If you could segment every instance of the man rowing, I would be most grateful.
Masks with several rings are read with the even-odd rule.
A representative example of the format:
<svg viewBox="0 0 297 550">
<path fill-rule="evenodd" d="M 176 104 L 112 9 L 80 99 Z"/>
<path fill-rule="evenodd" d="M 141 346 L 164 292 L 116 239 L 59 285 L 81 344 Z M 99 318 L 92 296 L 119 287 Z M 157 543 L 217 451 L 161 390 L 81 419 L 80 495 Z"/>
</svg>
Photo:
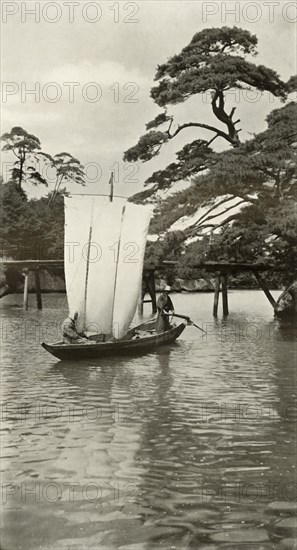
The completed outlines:
<svg viewBox="0 0 297 550">
<path fill-rule="evenodd" d="M 156 323 L 156 332 L 159 333 L 169 330 L 172 328 L 169 321 L 169 315 L 174 313 L 174 307 L 171 299 L 169 295 L 171 291 L 171 286 L 167 285 L 162 293 L 159 297 L 157 301 L 157 307 L 158 313 Z"/>
</svg>

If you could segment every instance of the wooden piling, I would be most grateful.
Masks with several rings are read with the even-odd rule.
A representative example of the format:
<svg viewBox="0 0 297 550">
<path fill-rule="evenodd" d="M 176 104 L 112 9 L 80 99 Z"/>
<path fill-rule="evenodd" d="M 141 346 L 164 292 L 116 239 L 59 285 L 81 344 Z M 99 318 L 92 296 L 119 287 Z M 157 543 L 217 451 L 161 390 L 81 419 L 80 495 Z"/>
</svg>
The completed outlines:
<svg viewBox="0 0 297 550">
<path fill-rule="evenodd" d="M 42 299 L 40 283 L 40 275 L 39 268 L 37 268 L 34 273 L 35 275 L 35 289 L 36 295 L 37 309 L 41 310 L 42 308 Z"/>
<path fill-rule="evenodd" d="M 155 281 L 154 270 L 152 269 L 144 273 L 143 276 L 142 290 L 141 291 L 138 304 L 138 311 L 141 316 L 143 313 L 143 303 L 152 303 L 152 313 L 157 313 L 156 296 L 156 292 Z M 146 300 L 144 298 L 147 292 L 151 298 Z"/>
<path fill-rule="evenodd" d="M 222 275 L 222 299 L 223 311 L 223 315 L 226 316 L 229 314 L 228 303 L 228 292 L 227 279 L 227 275 L 228 274 L 224 273 Z"/>
<path fill-rule="evenodd" d="M 149 275 L 148 283 L 149 289 L 149 293 L 151 298 L 152 306 L 152 313 L 156 313 L 157 312 L 156 295 L 155 276 L 155 275 L 154 271 L 151 271 Z"/>
<path fill-rule="evenodd" d="M 143 288 L 141 287 L 139 295 L 138 304 L 138 312 L 139 316 L 142 316 L 143 314 L 143 300 L 144 296 L 143 292 Z"/>
<path fill-rule="evenodd" d="M 25 267 L 23 271 L 24 277 L 24 286 L 23 303 L 23 307 L 26 311 L 28 308 L 28 282 L 29 270 L 26 268 Z"/>
<path fill-rule="evenodd" d="M 213 316 L 216 317 L 217 317 L 218 310 L 219 298 L 220 288 L 221 278 L 220 274 L 216 274 L 215 287 L 214 301 L 213 308 Z"/>
</svg>

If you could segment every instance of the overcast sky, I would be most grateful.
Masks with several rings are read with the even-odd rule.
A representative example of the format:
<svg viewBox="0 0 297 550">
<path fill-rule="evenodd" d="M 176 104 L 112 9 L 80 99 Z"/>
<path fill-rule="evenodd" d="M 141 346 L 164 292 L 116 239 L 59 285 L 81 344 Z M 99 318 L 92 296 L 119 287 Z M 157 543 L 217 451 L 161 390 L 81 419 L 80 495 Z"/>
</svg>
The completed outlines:
<svg viewBox="0 0 297 550">
<path fill-rule="evenodd" d="M 259 54 L 254 62 L 274 68 L 285 81 L 296 72 L 296 9 L 293 2 L 239 2 L 163 1 L 142 0 L 141 2 L 45 2 L 2 2 L 2 132 L 8 131 L 14 126 L 20 126 L 39 137 L 44 151 L 53 154 L 65 151 L 72 154 L 88 166 L 88 179 L 100 180 L 88 185 L 88 191 L 105 192 L 110 173 L 109 167 L 118 163 L 121 182 L 117 186 L 117 194 L 131 194 L 140 190 L 146 177 L 156 168 L 163 167 L 174 158 L 174 151 L 179 149 L 186 140 L 209 136 L 196 131 L 188 131 L 151 163 L 124 170 L 122 158 L 124 150 L 135 144 L 144 131 L 146 123 L 155 117 L 160 111 L 149 96 L 157 65 L 163 62 L 187 45 L 195 33 L 205 28 L 236 25 L 257 35 Z M 241 118 L 242 138 L 265 128 L 265 118 L 271 109 L 281 106 L 279 101 L 266 94 L 262 96 L 229 97 L 230 106 L 237 104 L 237 117 Z M 175 113 L 177 121 L 214 121 L 206 97 L 199 101 L 195 98 L 170 110 Z M 38 95 L 25 93 L 35 89 Z M 9 157 L 3 157 L 2 162 L 6 162 Z M 100 177 L 99 164 L 103 172 Z M 129 178 L 137 181 L 129 183 Z"/>
</svg>

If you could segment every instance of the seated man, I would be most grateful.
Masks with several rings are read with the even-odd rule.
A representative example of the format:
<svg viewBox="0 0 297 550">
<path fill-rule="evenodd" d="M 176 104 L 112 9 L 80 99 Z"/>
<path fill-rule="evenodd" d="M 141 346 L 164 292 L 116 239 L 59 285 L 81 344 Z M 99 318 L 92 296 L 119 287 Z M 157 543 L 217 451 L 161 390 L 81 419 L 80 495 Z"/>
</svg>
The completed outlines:
<svg viewBox="0 0 297 550">
<path fill-rule="evenodd" d="M 79 334 L 77 331 L 76 324 L 75 324 L 78 318 L 78 312 L 76 311 L 73 316 L 73 320 L 71 316 L 64 320 L 62 326 L 63 342 L 67 344 L 79 343 L 88 342 L 88 340 L 85 334 Z"/>
<path fill-rule="evenodd" d="M 156 323 L 156 332 L 159 333 L 170 330 L 171 326 L 169 320 L 169 312 L 174 312 L 174 307 L 169 294 L 171 290 L 170 286 L 167 285 L 162 293 L 159 297 L 157 301 L 157 305 L 158 313 Z"/>
</svg>

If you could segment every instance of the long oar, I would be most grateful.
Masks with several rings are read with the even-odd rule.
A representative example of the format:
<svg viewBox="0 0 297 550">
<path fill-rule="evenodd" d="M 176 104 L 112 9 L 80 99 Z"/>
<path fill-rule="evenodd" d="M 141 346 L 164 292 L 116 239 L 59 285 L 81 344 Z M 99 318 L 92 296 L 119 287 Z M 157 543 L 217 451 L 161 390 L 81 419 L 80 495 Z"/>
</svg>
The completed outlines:
<svg viewBox="0 0 297 550">
<path fill-rule="evenodd" d="M 173 313 L 172 316 L 177 317 L 183 319 L 185 319 L 188 323 L 189 324 L 194 326 L 206 334 L 207 332 L 199 326 L 193 322 L 190 318 L 190 317 L 184 315 L 178 314 Z"/>
</svg>

